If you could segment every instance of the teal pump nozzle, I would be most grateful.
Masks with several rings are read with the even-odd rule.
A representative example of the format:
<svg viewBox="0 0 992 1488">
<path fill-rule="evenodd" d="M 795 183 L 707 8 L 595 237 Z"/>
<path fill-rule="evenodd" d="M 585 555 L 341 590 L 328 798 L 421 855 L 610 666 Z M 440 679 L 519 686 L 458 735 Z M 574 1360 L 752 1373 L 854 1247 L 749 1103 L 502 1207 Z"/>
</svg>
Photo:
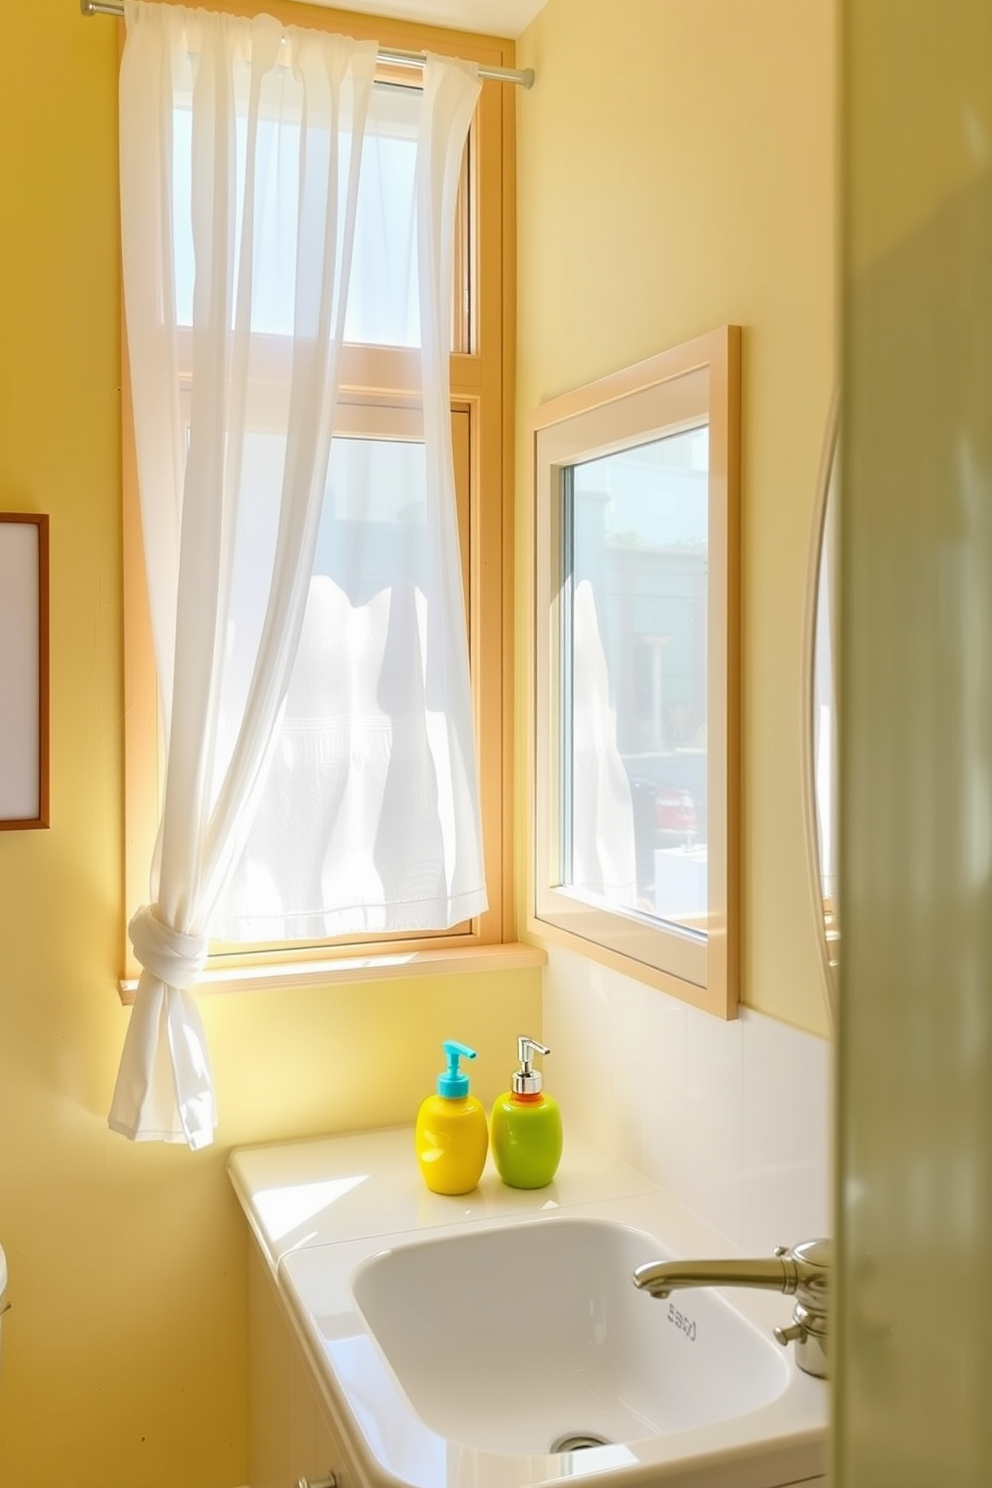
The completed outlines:
<svg viewBox="0 0 992 1488">
<path fill-rule="evenodd" d="M 448 1065 L 448 1069 L 437 1076 L 437 1094 L 448 1099 L 458 1099 L 467 1096 L 469 1092 L 469 1077 L 459 1069 L 459 1061 L 462 1057 L 474 1060 L 477 1056 L 475 1051 L 457 1041 L 445 1040 L 443 1046 Z"/>
</svg>

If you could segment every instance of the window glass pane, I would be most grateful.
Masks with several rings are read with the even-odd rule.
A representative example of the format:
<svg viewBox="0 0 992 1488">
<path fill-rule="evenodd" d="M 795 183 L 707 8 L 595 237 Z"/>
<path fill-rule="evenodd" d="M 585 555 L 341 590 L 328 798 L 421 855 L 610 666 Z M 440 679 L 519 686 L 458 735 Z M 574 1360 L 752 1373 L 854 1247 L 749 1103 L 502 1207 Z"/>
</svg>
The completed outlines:
<svg viewBox="0 0 992 1488">
<path fill-rule="evenodd" d="M 384 812 L 394 824 L 403 807 L 397 782 L 415 780 L 427 791 L 436 777 L 420 700 L 425 686 L 430 583 L 426 517 L 424 445 L 415 441 L 339 438 L 334 443 L 300 644 L 268 770 L 242 851 L 218 906 L 217 925 L 251 924 L 258 939 L 280 936 L 309 941 L 346 933 L 374 934 L 397 928 L 380 902 L 383 884 L 390 902 L 402 903 L 406 930 L 419 896 L 409 878 L 416 855 L 399 831 L 382 832 Z M 254 654 L 246 632 L 260 623 L 263 597 L 271 580 L 275 532 L 273 490 L 278 491 L 284 456 L 283 440 L 268 434 L 256 434 L 246 455 L 235 584 L 239 596 L 231 652 Z M 233 686 L 248 686 L 247 669 L 232 669 Z M 442 800 L 437 814 L 442 832 L 449 827 Z"/>
<path fill-rule="evenodd" d="M 707 668 L 708 430 L 705 425 L 568 468 L 563 491 L 562 719 L 562 883 L 589 898 L 689 928 L 705 929 L 707 900 Z"/>
<path fill-rule="evenodd" d="M 418 88 L 375 85 L 363 147 L 355 241 L 346 319 L 346 339 L 351 342 L 411 347 L 420 345 L 415 199 L 416 140 L 423 93 Z"/>
<path fill-rule="evenodd" d="M 332 442 L 329 469 L 313 567 L 311 593 L 329 579 L 353 607 L 363 605 L 381 591 L 399 582 L 426 589 L 426 466 L 424 446 L 421 442 L 362 438 L 335 438 Z M 257 649 L 263 610 L 258 598 L 270 590 L 278 533 L 278 506 L 284 474 L 286 442 L 281 434 L 252 431 L 246 435 L 241 478 L 235 558 L 231 571 L 233 628 L 229 638 L 230 656 L 231 716 L 239 717 L 250 680 L 249 664 Z"/>
<path fill-rule="evenodd" d="M 426 466 L 424 445 L 419 442 L 376 439 L 336 438 L 333 442 L 330 467 L 314 565 L 315 574 L 329 577 L 345 592 L 353 605 L 363 604 L 381 590 L 400 580 L 426 589 Z"/>
<path fill-rule="evenodd" d="M 412 348 L 420 343 L 414 186 L 418 127 L 423 92 L 419 88 L 375 84 L 364 139 L 345 334 L 347 341 Z M 293 331 L 298 199 L 299 128 L 285 122 L 286 103 L 278 70 L 267 79 L 262 93 L 272 92 L 268 118 L 263 107 L 258 130 L 255 191 L 251 329 L 261 334 L 290 335 Z M 177 322 L 192 325 L 194 261 L 191 203 L 192 110 L 189 104 L 174 109 L 173 223 Z M 245 189 L 247 114 L 240 111 L 236 123 L 236 246 L 241 240 Z M 341 132 L 340 153 L 343 167 L 351 150 L 351 135 Z"/>
</svg>

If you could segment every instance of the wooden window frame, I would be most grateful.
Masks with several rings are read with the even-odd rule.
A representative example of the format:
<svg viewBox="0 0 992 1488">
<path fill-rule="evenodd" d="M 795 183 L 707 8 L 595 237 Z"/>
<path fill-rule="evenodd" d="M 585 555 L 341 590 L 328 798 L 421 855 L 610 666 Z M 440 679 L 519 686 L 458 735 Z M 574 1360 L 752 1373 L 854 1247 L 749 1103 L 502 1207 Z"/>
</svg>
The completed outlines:
<svg viewBox="0 0 992 1488">
<path fill-rule="evenodd" d="M 202 983 L 235 989 L 323 982 L 343 973 L 348 979 L 509 963 L 539 964 L 540 958 L 525 947 L 493 960 L 495 950 L 515 940 L 512 883 L 512 532 L 513 384 L 511 354 L 514 301 L 513 149 L 515 104 L 512 85 L 484 79 L 470 136 L 461 214 L 468 234 L 468 252 L 457 275 L 453 310 L 454 342 L 450 373 L 452 412 L 465 434 L 468 487 L 463 504 L 469 527 L 462 531 L 480 804 L 489 908 L 484 914 L 451 930 L 420 935 L 372 936 L 254 948 L 214 946 Z M 121 997 L 131 1001 L 139 970 L 125 930 L 132 914 L 146 899 L 164 775 L 157 689 L 143 560 L 126 334 L 122 344 L 125 754 L 125 905 Z M 492 67 L 514 67 L 512 42 L 283 2 L 264 6 L 283 21 L 377 39 L 386 48 L 454 55 Z M 350 344 L 344 350 L 336 432 L 347 433 L 355 421 L 415 406 L 419 352 Z M 220 0 L 216 8 L 249 15 L 260 7 Z M 386 66 L 376 75 L 393 83 L 401 78 Z"/>
<path fill-rule="evenodd" d="M 739 750 L 740 678 L 739 607 L 740 330 L 730 325 L 544 404 L 531 419 L 530 438 L 536 585 L 532 653 L 535 682 L 531 756 L 534 795 L 530 817 L 528 925 L 534 935 L 563 944 L 720 1017 L 735 1018 L 739 992 L 740 920 L 739 897 Z M 562 727 L 559 658 L 561 576 L 559 514 L 562 470 L 577 463 L 705 423 L 709 424 L 708 649 L 707 692 L 708 906 L 704 936 L 680 929 L 641 912 L 614 909 L 567 890 L 561 880 L 560 740 Z"/>
</svg>

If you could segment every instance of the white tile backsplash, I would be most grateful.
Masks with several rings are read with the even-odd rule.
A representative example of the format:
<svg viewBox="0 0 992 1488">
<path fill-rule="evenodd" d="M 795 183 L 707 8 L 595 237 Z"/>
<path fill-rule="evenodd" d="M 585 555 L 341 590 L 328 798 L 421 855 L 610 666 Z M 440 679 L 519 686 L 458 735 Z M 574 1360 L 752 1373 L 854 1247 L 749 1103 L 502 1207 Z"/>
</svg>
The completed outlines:
<svg viewBox="0 0 992 1488">
<path fill-rule="evenodd" d="M 799 1225 L 809 1237 L 832 1234 L 831 1200 L 832 1172 L 831 1116 L 832 1106 L 832 1050 L 829 1042 L 744 1008 L 739 1020 L 743 1041 L 742 1166 L 742 1233 L 744 1248 L 765 1250 L 777 1244 L 794 1242 Z"/>
<path fill-rule="evenodd" d="M 723 1021 L 689 1008 L 687 1064 L 687 1125 L 684 1138 L 688 1160 L 684 1198 L 690 1208 L 706 1217 L 716 1227 L 735 1240 L 740 1236 L 742 1208 L 742 1045 L 740 1023 Z"/>
<path fill-rule="evenodd" d="M 660 1184 L 743 1251 L 764 1254 L 776 1246 L 830 1234 L 832 1053 L 828 1042 L 743 1007 L 736 1021 L 724 1022 L 576 954 L 551 947 L 544 982 L 544 1036 L 553 1053 L 547 1067 L 547 1089 L 559 1099 L 567 1125 L 572 1122 Z"/>
</svg>

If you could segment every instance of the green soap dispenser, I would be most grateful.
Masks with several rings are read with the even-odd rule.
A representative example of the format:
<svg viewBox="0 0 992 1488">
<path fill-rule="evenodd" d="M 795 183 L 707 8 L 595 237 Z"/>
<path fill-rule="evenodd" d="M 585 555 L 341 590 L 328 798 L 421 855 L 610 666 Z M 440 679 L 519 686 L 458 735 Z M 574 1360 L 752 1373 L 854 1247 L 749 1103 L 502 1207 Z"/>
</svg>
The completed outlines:
<svg viewBox="0 0 992 1488">
<path fill-rule="evenodd" d="M 481 1102 L 469 1093 L 469 1079 L 459 1068 L 459 1058 L 475 1060 L 476 1052 L 452 1039 L 442 1043 L 448 1068 L 437 1077 L 436 1094 L 427 1097 L 419 1108 L 415 1130 L 415 1145 L 419 1169 L 428 1188 L 437 1194 L 458 1195 L 472 1191 L 477 1185 L 485 1164 L 488 1151 L 488 1132 L 485 1110 Z"/>
<path fill-rule="evenodd" d="M 503 1182 L 509 1186 L 523 1189 L 544 1187 L 552 1181 L 560 1161 L 563 1142 L 562 1123 L 558 1103 L 542 1091 L 542 1074 L 532 1067 L 532 1054 L 549 1055 L 551 1050 L 524 1035 L 518 1038 L 519 1069 L 513 1075 L 511 1090 L 500 1097 L 493 1106 L 490 1121 L 490 1141 L 496 1167 Z"/>
</svg>

